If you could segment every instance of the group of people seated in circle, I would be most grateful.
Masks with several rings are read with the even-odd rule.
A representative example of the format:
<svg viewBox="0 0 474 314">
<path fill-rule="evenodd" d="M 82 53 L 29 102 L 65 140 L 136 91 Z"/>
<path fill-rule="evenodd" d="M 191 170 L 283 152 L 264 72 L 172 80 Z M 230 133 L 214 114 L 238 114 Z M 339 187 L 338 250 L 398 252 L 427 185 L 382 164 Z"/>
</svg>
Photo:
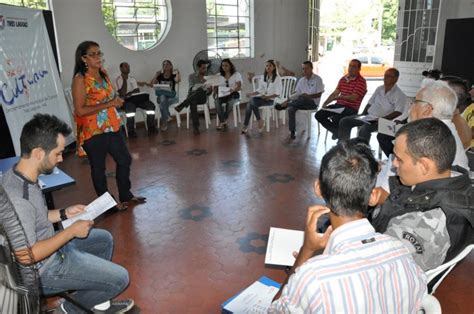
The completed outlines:
<svg viewBox="0 0 474 314">
<path fill-rule="evenodd" d="M 324 155 L 314 186 L 315 194 L 325 201 L 325 205 L 312 206 L 308 210 L 303 244 L 288 275 L 270 308 L 269 312 L 388 312 L 411 313 L 418 311 L 427 292 L 427 273 L 459 255 L 467 246 L 474 243 L 474 195 L 469 173 L 469 152 L 473 147 L 473 104 L 465 108 L 473 89 L 463 79 L 444 77 L 425 81 L 408 107 L 405 94 L 395 85 L 400 73 L 392 67 L 385 72 L 383 85 L 378 88 L 369 101 L 366 116 L 375 118 L 360 122 L 358 110 L 366 91 L 366 81 L 360 74 L 361 63 L 357 60 L 350 60 L 349 69 L 315 115 L 317 119 L 339 142 Z M 61 160 L 66 138 L 72 130 L 54 115 L 38 114 L 23 127 L 21 138 L 21 157 L 18 163 L 3 175 L 0 191 L 1 206 L 15 208 L 24 227 L 31 247 L 14 246 L 16 260 L 25 265 L 35 265 L 39 271 L 40 283 L 45 294 L 75 290 L 74 298 L 87 308 L 99 313 L 125 313 L 134 306 L 132 299 L 110 301 L 127 288 L 129 277 L 126 269 L 112 262 L 113 238 L 108 231 L 92 228 L 93 221 L 79 220 L 64 230 L 55 233 L 51 224 L 84 213 L 84 204 L 47 211 L 38 183 L 38 175 L 50 173 Z M 117 109 L 125 105 L 128 97 L 136 96 L 137 82 L 129 76 L 130 69 L 127 63 L 120 64 L 122 75 L 116 80 L 118 96 L 101 63 L 102 51 L 97 43 L 87 40 L 77 47 L 72 88 L 79 145 L 83 146 L 90 163 L 92 180 L 97 196 L 108 191 L 105 173 L 105 157 L 110 153 L 116 162 L 116 176 L 119 195 L 117 210 L 124 210 L 132 203 L 144 203 L 146 199 L 131 192 L 130 171 L 131 157 L 120 129 L 120 115 Z M 190 75 L 188 97 L 175 108 L 178 112 L 189 106 L 193 117 L 194 132 L 199 134 L 199 122 L 196 105 L 203 103 L 214 92 L 219 106 L 226 103 L 227 107 L 217 109 L 220 129 L 225 130 L 230 107 L 241 89 L 241 78 L 229 59 L 222 60 L 220 87 L 204 85 L 208 62 L 198 61 L 198 72 Z M 299 80 L 292 98 L 276 106 L 276 110 L 288 110 L 290 118 L 290 140 L 295 134 L 295 110 L 317 109 L 324 86 L 320 77 L 312 72 L 312 62 L 303 62 L 303 77 Z M 265 127 L 258 114 L 258 107 L 274 105 L 273 99 L 281 93 L 281 80 L 273 60 L 266 63 L 264 76 L 255 92 L 250 93 L 242 132 L 247 133 L 251 114 L 257 116 L 259 131 Z M 382 166 L 375 158 L 367 140 L 379 118 L 408 120 L 395 134 L 393 147 L 386 151 L 389 160 Z M 180 80 L 179 72 L 174 72 L 170 61 L 165 60 L 161 71 L 146 85 L 169 81 L 174 87 Z M 176 94 L 159 95 L 163 121 L 168 121 L 170 105 Z M 57 313 L 76 313 L 82 310 L 67 300 L 57 309 Z M 350 139 L 350 128 L 361 126 L 358 138 Z M 152 107 L 146 107 L 146 114 L 151 116 Z M 150 121 L 149 132 L 155 132 Z M 127 114 L 134 111 L 125 107 Z"/>
</svg>

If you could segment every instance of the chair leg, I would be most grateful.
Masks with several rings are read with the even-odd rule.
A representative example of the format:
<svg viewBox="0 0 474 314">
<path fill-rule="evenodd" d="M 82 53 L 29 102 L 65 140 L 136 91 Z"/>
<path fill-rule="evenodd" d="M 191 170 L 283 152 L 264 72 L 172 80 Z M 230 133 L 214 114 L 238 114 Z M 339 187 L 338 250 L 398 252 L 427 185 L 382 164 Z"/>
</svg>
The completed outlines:
<svg viewBox="0 0 474 314">
<path fill-rule="evenodd" d="M 190 107 L 188 106 L 186 109 L 187 119 L 187 121 L 186 124 L 188 130 L 189 128 L 190 112 Z"/>
<path fill-rule="evenodd" d="M 267 120 L 266 125 L 266 131 L 269 132 L 270 132 L 270 124 L 271 118 L 272 108 L 268 108 L 267 110 L 266 119 Z"/>
<path fill-rule="evenodd" d="M 210 116 L 209 107 L 206 105 L 204 105 L 204 111 L 205 119 L 206 129 L 209 129 L 210 123 L 211 125 Z"/>
<path fill-rule="evenodd" d="M 307 115 L 306 124 L 306 128 L 307 138 L 308 140 L 311 136 L 311 119 L 312 113 L 308 113 Z"/>
</svg>

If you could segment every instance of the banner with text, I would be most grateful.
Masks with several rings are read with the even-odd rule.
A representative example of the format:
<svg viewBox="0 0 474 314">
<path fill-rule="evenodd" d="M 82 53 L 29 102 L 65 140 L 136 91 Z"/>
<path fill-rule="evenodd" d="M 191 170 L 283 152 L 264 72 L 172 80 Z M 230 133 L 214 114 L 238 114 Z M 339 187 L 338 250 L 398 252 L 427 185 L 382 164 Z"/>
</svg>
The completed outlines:
<svg viewBox="0 0 474 314">
<path fill-rule="evenodd" d="M 71 126 L 71 116 L 65 98 L 48 35 L 42 12 L 38 10 L 4 5 L 0 5 L 0 104 L 3 108 L 10 131 L 16 154 L 20 155 L 20 136 L 23 125 L 37 113 L 46 113 L 53 114 Z M 74 140 L 72 135 L 66 141 L 67 145 Z"/>
</svg>

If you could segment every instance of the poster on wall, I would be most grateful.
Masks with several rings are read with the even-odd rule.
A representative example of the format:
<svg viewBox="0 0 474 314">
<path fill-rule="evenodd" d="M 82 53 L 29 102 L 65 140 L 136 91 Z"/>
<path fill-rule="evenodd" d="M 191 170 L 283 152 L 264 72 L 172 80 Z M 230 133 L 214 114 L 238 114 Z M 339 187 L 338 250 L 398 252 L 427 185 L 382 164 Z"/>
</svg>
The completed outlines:
<svg viewBox="0 0 474 314">
<path fill-rule="evenodd" d="M 11 135 L 17 157 L 20 153 L 20 145 L 19 141 L 23 125 L 37 113 L 44 113 L 53 114 L 71 126 L 70 112 L 66 102 L 44 20 L 42 12 L 38 10 L 12 6 L 0 5 L 0 104 L 3 109 Z M 65 140 L 67 144 L 71 143 L 74 139 L 72 135 Z"/>
</svg>

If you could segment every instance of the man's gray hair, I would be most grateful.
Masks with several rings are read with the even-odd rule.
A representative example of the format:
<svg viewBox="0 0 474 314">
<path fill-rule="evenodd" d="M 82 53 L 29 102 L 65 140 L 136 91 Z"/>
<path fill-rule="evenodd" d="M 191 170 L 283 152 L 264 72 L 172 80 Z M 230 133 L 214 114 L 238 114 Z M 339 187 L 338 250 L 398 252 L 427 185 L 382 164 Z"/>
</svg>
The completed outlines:
<svg viewBox="0 0 474 314">
<path fill-rule="evenodd" d="M 437 80 L 429 83 L 425 86 L 419 91 L 421 99 L 428 102 L 432 105 L 433 111 L 433 117 L 440 119 L 452 119 L 455 110 L 457 105 L 458 99 L 456 92 L 444 81 Z"/>
</svg>

